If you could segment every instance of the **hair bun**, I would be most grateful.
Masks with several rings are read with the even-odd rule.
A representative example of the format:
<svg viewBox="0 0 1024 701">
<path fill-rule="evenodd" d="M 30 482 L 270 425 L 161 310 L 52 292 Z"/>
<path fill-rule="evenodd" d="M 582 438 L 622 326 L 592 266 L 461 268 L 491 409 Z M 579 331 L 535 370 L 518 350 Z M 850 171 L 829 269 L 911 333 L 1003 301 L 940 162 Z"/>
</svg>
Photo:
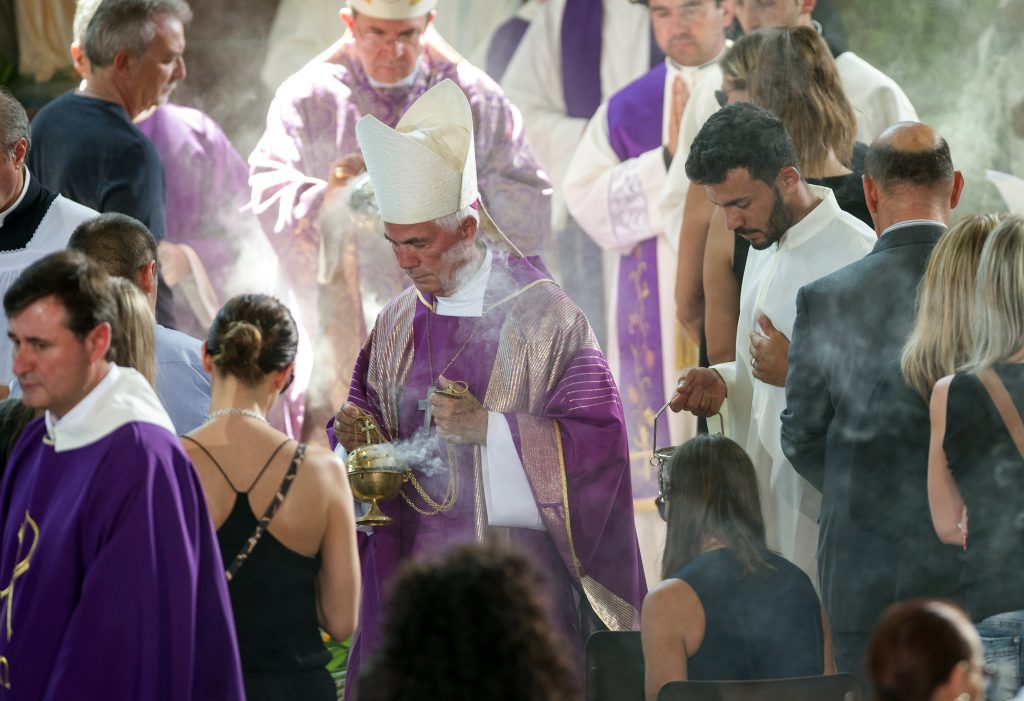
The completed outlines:
<svg viewBox="0 0 1024 701">
<path fill-rule="evenodd" d="M 259 359 L 262 351 L 263 335 L 258 327 L 248 321 L 237 320 L 231 322 L 222 340 L 222 347 L 217 363 L 221 371 L 235 376 L 247 382 L 257 382 L 264 374 L 259 365 Z"/>
</svg>

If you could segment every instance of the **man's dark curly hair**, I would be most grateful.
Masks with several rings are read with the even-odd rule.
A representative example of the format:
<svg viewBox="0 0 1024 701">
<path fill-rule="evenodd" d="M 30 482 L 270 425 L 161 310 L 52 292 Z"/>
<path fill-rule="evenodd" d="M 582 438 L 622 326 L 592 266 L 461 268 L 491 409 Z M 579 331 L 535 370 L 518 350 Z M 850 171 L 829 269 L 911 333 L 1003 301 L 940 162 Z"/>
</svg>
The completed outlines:
<svg viewBox="0 0 1024 701">
<path fill-rule="evenodd" d="M 449 701 L 457 699 L 502 699 L 506 701 L 553 701 L 578 697 L 570 669 L 558 646 L 540 596 L 544 584 L 526 558 L 495 545 L 471 545 L 454 548 L 437 560 L 412 563 L 402 568 L 391 591 L 384 625 L 382 644 L 364 668 L 358 681 L 359 697 L 365 701 Z"/>
<path fill-rule="evenodd" d="M 737 103 L 724 107 L 709 118 L 693 141 L 685 166 L 687 176 L 691 182 L 703 185 L 714 185 L 724 182 L 729 171 L 738 168 L 745 168 L 753 179 L 773 185 L 780 170 L 789 166 L 800 168 L 795 148 L 781 120 L 771 112 L 750 103 Z"/>
</svg>

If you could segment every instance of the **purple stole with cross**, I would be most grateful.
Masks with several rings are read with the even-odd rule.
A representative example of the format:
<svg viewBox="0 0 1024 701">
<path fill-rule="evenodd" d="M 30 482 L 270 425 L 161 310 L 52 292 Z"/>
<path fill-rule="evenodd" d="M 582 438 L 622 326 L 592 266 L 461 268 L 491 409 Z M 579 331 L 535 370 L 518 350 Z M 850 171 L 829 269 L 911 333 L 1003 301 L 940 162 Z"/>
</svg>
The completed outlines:
<svg viewBox="0 0 1024 701">
<path fill-rule="evenodd" d="M 653 236 L 642 241 L 620 257 L 615 327 L 618 339 L 620 366 L 618 380 L 624 408 L 630 451 L 634 498 L 651 498 L 657 495 L 657 476 L 650 468 L 654 415 L 665 401 L 657 257 L 657 238 Z M 620 159 L 625 161 L 662 146 L 662 127 L 667 66 L 663 62 L 612 96 L 608 102 L 607 117 L 609 143 Z M 663 414 L 658 420 L 659 443 L 669 445 L 668 418 Z"/>
</svg>

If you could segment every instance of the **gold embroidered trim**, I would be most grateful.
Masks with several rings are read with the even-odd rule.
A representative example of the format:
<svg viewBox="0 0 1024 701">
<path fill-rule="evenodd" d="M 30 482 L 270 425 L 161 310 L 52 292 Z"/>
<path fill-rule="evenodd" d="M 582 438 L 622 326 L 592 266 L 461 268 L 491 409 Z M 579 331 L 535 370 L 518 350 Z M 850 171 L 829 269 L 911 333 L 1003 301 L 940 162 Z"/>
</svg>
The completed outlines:
<svg viewBox="0 0 1024 701">
<path fill-rule="evenodd" d="M 581 579 L 583 589 L 594 611 L 608 628 L 612 631 L 621 631 L 636 630 L 640 627 L 638 610 L 610 591 L 589 575 Z"/>
</svg>

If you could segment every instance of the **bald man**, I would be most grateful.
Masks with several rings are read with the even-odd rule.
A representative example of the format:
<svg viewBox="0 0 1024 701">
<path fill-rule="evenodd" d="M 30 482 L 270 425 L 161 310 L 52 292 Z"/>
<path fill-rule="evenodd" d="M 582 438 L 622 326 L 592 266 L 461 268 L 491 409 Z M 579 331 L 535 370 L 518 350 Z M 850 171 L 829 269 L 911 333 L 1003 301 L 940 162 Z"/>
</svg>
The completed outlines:
<svg viewBox="0 0 1024 701">
<path fill-rule="evenodd" d="M 954 169 L 946 141 L 925 124 L 904 121 L 884 131 L 869 148 L 864 185 L 866 199 L 879 238 L 870 255 L 800 289 L 791 343 L 781 435 L 782 448 L 796 471 L 822 491 L 818 554 L 819 580 L 823 603 L 832 625 L 836 670 L 858 674 L 868 635 L 884 607 L 894 600 L 898 554 L 896 546 L 857 526 L 850 516 L 849 487 L 855 446 L 868 432 L 873 417 L 865 414 L 867 400 L 883 369 L 898 358 L 913 324 L 917 288 L 934 245 L 945 230 L 963 187 L 963 176 Z"/>
</svg>

